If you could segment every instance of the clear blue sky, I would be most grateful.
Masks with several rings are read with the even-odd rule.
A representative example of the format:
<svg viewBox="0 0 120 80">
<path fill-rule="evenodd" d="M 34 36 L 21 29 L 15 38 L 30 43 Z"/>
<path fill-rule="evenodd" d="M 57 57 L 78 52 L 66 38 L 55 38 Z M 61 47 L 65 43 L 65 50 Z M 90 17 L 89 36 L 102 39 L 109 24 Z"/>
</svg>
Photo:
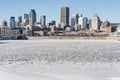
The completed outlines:
<svg viewBox="0 0 120 80">
<path fill-rule="evenodd" d="M 45 14 L 47 17 L 47 22 L 52 20 L 56 20 L 58 23 L 60 20 L 60 7 L 65 6 L 69 6 L 70 8 L 70 15 L 74 14 L 75 13 L 80 13 L 89 18 L 92 18 L 96 13 L 99 17 L 100 15 L 101 20 L 106 20 L 106 19 L 110 21 L 111 22 L 119 22 L 120 24 L 120 0 L 0 0 L 0 21 L 4 20 L 4 19 L 8 21 L 9 21 L 9 17 L 11 16 L 15 16 L 17 20 L 17 17 L 23 15 L 25 13 L 29 13 L 30 11 L 30 9 L 35 9 L 37 14 L 37 21 L 39 21 L 40 17 L 40 15 Z"/>
</svg>

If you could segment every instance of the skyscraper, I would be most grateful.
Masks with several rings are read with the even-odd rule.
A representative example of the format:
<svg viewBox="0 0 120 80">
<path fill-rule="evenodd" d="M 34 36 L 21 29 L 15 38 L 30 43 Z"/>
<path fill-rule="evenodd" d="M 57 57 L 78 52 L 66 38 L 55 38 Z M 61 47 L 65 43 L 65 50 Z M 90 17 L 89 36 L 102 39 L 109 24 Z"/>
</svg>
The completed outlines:
<svg viewBox="0 0 120 80">
<path fill-rule="evenodd" d="M 41 25 L 45 27 L 46 25 L 46 16 L 44 15 L 43 14 L 40 18 Z"/>
<path fill-rule="evenodd" d="M 92 22 L 92 30 L 96 30 L 94 31 L 100 30 L 100 23 L 101 25 L 100 19 L 96 14 L 94 17 L 93 15 Z"/>
<path fill-rule="evenodd" d="M 82 15 L 79 19 L 79 24 L 81 27 L 81 29 L 86 29 L 87 27 L 87 21 L 88 21 L 87 17 L 82 17 Z"/>
<path fill-rule="evenodd" d="M 34 26 L 34 25 L 36 21 L 36 13 L 34 9 L 32 9 L 30 10 L 29 19 L 29 25 Z"/>
<path fill-rule="evenodd" d="M 24 19 L 29 20 L 29 15 L 25 13 L 24 15 Z"/>
<path fill-rule="evenodd" d="M 60 20 L 62 24 L 69 25 L 69 7 L 62 7 L 61 10 L 61 17 L 60 18 L 62 19 Z"/>
<path fill-rule="evenodd" d="M 26 24 L 29 24 L 29 15 L 25 13 L 24 16 L 24 20 Z"/>
<path fill-rule="evenodd" d="M 18 22 L 21 23 L 22 23 L 22 16 L 19 16 L 18 18 Z"/>
<path fill-rule="evenodd" d="M 21 27 L 22 20 L 22 16 L 19 16 L 18 19 L 17 26 L 20 27 Z"/>
<path fill-rule="evenodd" d="M 72 18 L 71 19 L 71 27 L 74 27 L 76 23 L 77 24 L 78 24 L 78 20 L 81 15 L 78 13 L 77 14 L 73 14 Z"/>
<path fill-rule="evenodd" d="M 11 16 L 13 17 L 10 17 L 10 27 L 15 28 L 16 26 L 16 24 L 15 17 Z"/>
<path fill-rule="evenodd" d="M 88 20 L 89 28 L 88 26 L 89 30 L 92 26 L 92 19 L 90 19 Z"/>
</svg>

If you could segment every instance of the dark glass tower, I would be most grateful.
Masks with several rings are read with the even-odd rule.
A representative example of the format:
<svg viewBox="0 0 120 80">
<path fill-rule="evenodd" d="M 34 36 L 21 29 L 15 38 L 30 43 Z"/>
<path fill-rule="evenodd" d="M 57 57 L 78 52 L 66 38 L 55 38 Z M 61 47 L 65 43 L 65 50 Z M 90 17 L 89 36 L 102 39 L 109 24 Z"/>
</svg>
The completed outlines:
<svg viewBox="0 0 120 80">
<path fill-rule="evenodd" d="M 24 14 L 24 19 L 29 20 L 29 15 L 28 14 Z"/>
<path fill-rule="evenodd" d="M 10 27 L 15 28 L 16 26 L 16 24 L 15 17 L 11 16 L 13 17 L 10 17 Z"/>
<path fill-rule="evenodd" d="M 63 23 L 67 25 L 69 25 L 69 7 L 62 7 L 61 10 L 61 18 L 60 16 L 61 20 L 60 19 L 61 23 Z"/>
<path fill-rule="evenodd" d="M 18 19 L 17 26 L 20 27 L 21 27 L 22 20 L 22 16 L 19 16 Z"/>
<path fill-rule="evenodd" d="M 21 23 L 22 23 L 22 16 L 19 16 L 18 18 L 18 22 Z"/>
<path fill-rule="evenodd" d="M 34 26 L 34 25 L 36 21 L 36 13 L 34 9 L 32 9 L 30 10 L 29 19 L 29 25 Z"/>
<path fill-rule="evenodd" d="M 29 15 L 28 14 L 24 14 L 24 19 L 26 24 L 29 24 Z"/>
</svg>

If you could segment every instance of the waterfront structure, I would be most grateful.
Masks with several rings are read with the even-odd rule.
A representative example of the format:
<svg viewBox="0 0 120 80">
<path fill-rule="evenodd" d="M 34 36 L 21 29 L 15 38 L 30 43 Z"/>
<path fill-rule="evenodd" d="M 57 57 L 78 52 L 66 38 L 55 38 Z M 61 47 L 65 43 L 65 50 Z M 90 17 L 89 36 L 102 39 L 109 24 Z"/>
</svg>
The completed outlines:
<svg viewBox="0 0 120 80">
<path fill-rule="evenodd" d="M 11 28 L 15 28 L 16 26 L 16 24 L 15 17 L 11 16 L 13 17 L 10 17 L 10 26 Z"/>
<path fill-rule="evenodd" d="M 117 32 L 118 31 L 118 27 L 120 27 L 120 23 L 110 23 L 111 28 L 111 32 Z"/>
<path fill-rule="evenodd" d="M 94 17 L 93 15 L 92 22 L 92 30 L 96 31 L 100 30 L 100 27 L 101 23 L 100 19 L 96 14 Z"/>
<path fill-rule="evenodd" d="M 34 26 L 34 25 L 36 21 L 36 13 L 34 9 L 32 9 L 30 10 L 29 19 L 29 25 Z"/>
<path fill-rule="evenodd" d="M 12 29 L 14 28 L 7 26 L 3 26 L 5 27 L 1 27 L 0 30 L 0 36 L 3 37 L 16 37 L 20 35 L 21 34 L 19 30 L 20 29 L 15 28 L 17 29 Z"/>
<path fill-rule="evenodd" d="M 69 7 L 62 7 L 61 10 L 60 22 L 61 21 L 60 23 L 67 25 L 69 25 L 69 13 L 70 15 L 69 11 Z"/>
<path fill-rule="evenodd" d="M 46 16 L 44 15 L 43 14 L 40 18 L 41 25 L 44 27 L 46 26 Z"/>
</svg>

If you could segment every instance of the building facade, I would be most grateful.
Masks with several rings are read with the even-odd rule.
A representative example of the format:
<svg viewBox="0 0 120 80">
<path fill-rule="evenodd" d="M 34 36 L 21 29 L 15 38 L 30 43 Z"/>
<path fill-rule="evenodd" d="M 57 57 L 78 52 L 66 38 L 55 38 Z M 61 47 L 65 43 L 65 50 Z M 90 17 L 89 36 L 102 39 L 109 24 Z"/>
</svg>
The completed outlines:
<svg viewBox="0 0 120 80">
<path fill-rule="evenodd" d="M 2 26 L 8 26 L 7 21 L 2 21 Z"/>
<path fill-rule="evenodd" d="M 46 25 L 46 16 L 44 15 L 43 14 L 40 18 L 41 25 L 45 27 Z"/>
<path fill-rule="evenodd" d="M 0 32 L 0 36 L 3 37 L 16 37 L 20 35 L 21 34 L 19 30 L 20 29 L 14 29 L 8 26 L 4 26 L 6 27 L 1 27 Z"/>
<path fill-rule="evenodd" d="M 61 13 L 60 20 L 62 24 L 69 25 L 69 13 L 70 15 L 69 11 L 69 7 L 62 7 L 61 9 Z"/>
<path fill-rule="evenodd" d="M 34 9 L 32 9 L 30 10 L 29 19 L 29 25 L 34 26 L 34 25 L 36 21 L 36 13 Z"/>
<path fill-rule="evenodd" d="M 80 17 L 78 23 L 79 21 L 78 25 L 80 25 L 81 29 L 84 30 L 87 28 L 87 24 L 88 20 L 87 17 Z"/>
<path fill-rule="evenodd" d="M 24 20 L 27 25 L 29 24 L 29 15 L 25 13 L 24 16 Z"/>
<path fill-rule="evenodd" d="M 72 18 L 71 19 L 71 28 L 72 28 L 76 25 L 74 24 L 78 24 L 79 20 L 78 22 L 79 17 L 81 17 L 81 16 L 78 12 L 77 14 L 73 14 Z"/>
<path fill-rule="evenodd" d="M 93 15 L 92 22 L 92 30 L 96 31 L 100 30 L 100 27 L 101 23 L 100 19 L 96 14 L 94 17 Z"/>
<path fill-rule="evenodd" d="M 16 26 L 16 24 L 15 17 L 10 17 L 10 26 L 11 28 L 15 28 Z"/>
<path fill-rule="evenodd" d="M 18 19 L 17 26 L 19 27 L 23 26 L 21 25 L 22 23 L 22 16 L 19 16 Z"/>
</svg>

